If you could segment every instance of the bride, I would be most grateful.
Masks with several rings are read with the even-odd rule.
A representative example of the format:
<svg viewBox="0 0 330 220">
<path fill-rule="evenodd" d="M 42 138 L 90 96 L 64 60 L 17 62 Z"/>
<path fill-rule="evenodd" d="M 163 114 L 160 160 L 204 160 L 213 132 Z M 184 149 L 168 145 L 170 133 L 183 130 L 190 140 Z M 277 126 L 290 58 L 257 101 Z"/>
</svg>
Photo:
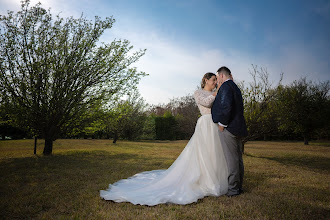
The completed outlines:
<svg viewBox="0 0 330 220">
<path fill-rule="evenodd" d="M 202 79 L 201 88 L 194 93 L 194 97 L 202 116 L 198 119 L 193 136 L 179 156 L 167 170 L 156 170 L 139 173 L 127 179 L 121 180 L 113 184 L 110 184 L 108 190 L 100 190 L 100 195 L 103 199 L 118 202 L 129 202 L 134 204 L 147 205 L 151 206 L 163 203 L 188 204 L 194 202 L 206 196 L 218 196 L 226 194 L 228 190 L 228 174 L 226 162 L 220 141 L 217 124 L 213 123 L 211 116 L 211 108 L 217 92 L 211 92 L 215 89 L 216 83 L 216 76 L 212 73 L 206 73 Z"/>
</svg>

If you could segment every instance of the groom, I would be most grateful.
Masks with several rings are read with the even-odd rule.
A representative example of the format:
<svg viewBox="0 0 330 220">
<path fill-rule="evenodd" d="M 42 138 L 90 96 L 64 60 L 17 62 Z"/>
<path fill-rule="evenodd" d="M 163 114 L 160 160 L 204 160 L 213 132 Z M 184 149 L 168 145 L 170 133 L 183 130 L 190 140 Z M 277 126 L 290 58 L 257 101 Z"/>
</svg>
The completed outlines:
<svg viewBox="0 0 330 220">
<path fill-rule="evenodd" d="M 218 86 L 221 86 L 217 94 L 211 110 L 213 122 L 219 124 L 219 134 L 225 157 L 227 161 L 228 173 L 228 191 L 227 196 L 232 197 L 242 193 L 242 186 L 244 173 L 244 169 L 242 155 L 242 144 L 241 137 L 247 136 L 247 130 L 245 120 L 243 114 L 243 102 L 241 92 L 237 85 L 232 80 L 231 70 L 224 66 L 217 70 L 217 78 Z"/>
</svg>

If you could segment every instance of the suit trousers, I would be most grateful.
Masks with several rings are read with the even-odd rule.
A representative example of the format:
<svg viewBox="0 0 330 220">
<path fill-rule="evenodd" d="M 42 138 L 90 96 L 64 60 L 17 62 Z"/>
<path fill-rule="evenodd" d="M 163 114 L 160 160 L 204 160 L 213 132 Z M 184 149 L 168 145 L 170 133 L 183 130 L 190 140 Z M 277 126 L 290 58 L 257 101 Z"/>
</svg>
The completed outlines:
<svg viewBox="0 0 330 220">
<path fill-rule="evenodd" d="M 222 132 L 219 130 L 220 139 L 223 149 L 224 155 L 226 159 L 228 170 L 228 192 L 227 194 L 228 196 L 240 194 L 242 188 L 244 173 L 244 168 L 242 154 L 242 143 L 241 138 L 237 137 L 229 132 L 226 128 Z"/>
</svg>

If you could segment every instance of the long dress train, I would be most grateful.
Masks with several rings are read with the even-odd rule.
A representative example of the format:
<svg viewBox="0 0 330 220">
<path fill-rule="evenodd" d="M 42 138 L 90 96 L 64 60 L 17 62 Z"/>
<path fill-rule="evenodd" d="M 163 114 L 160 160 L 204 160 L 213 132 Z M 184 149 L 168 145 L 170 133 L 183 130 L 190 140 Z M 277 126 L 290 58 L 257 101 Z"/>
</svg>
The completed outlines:
<svg viewBox="0 0 330 220">
<path fill-rule="evenodd" d="M 206 196 L 219 196 L 227 193 L 228 187 L 228 174 L 226 162 L 221 145 L 217 125 L 213 123 L 209 109 L 210 104 L 203 106 L 206 97 L 210 97 L 209 103 L 212 99 L 207 92 L 198 90 L 201 94 L 195 92 L 195 98 L 200 109 L 203 115 L 198 119 L 193 136 L 179 156 L 167 170 L 156 170 L 139 173 L 127 179 L 121 180 L 113 184 L 110 184 L 108 190 L 100 190 L 100 195 L 103 199 L 118 202 L 130 202 L 134 204 L 147 205 L 151 206 L 163 203 L 188 204 Z M 197 98 L 196 95 L 202 96 Z M 199 98 L 203 99 L 199 102 Z"/>
</svg>

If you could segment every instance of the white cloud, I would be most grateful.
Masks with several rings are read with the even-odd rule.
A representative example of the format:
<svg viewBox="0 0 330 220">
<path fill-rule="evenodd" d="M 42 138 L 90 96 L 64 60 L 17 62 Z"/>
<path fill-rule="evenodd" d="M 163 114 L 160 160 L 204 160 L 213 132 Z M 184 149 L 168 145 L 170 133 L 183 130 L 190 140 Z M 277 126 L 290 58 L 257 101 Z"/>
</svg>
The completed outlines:
<svg viewBox="0 0 330 220">
<path fill-rule="evenodd" d="M 147 49 L 147 53 L 134 66 L 150 75 L 142 79 L 139 86 L 140 93 L 146 100 L 149 104 L 167 103 L 171 98 L 192 94 L 199 84 L 203 74 L 210 71 L 215 72 L 219 67 L 224 65 L 230 68 L 236 80 L 249 82 L 251 78 L 249 74 L 249 70 L 252 64 L 267 68 L 270 75 L 270 80 L 276 82 L 279 78 L 280 73 L 283 71 L 285 80 L 290 82 L 300 77 L 295 74 L 301 75 L 315 73 L 314 77 L 319 78 L 321 73 L 314 71 L 315 63 L 319 66 L 318 71 L 329 69 L 329 63 L 320 63 L 315 58 L 298 47 L 286 47 L 282 50 L 280 58 L 269 58 L 265 57 L 261 54 L 249 54 L 238 49 L 230 48 L 220 48 L 214 45 L 187 40 L 183 45 L 190 45 L 190 47 L 183 46 L 176 38 L 175 33 L 164 33 L 159 30 L 143 19 L 139 20 L 129 17 L 129 15 L 117 12 L 118 16 L 115 17 L 117 21 L 112 29 L 104 34 L 101 41 L 110 42 L 115 38 L 120 38 L 127 39 L 131 42 L 135 49 Z M 105 9 L 98 9 L 99 3 L 86 0 L 82 1 L 48 0 L 42 0 L 43 8 L 51 8 L 52 15 L 61 12 L 62 17 L 72 16 L 79 17 L 82 12 L 91 19 L 94 15 L 109 16 L 109 14 L 104 14 Z M 3 8 L 14 10 L 18 10 L 20 6 L 19 0 L 1 0 L 0 14 L 3 13 Z M 39 0 L 32 0 L 32 6 Z M 312 62 L 314 65 L 307 65 Z"/>
<path fill-rule="evenodd" d="M 284 74 L 284 78 L 287 83 L 291 83 L 292 81 L 297 80 L 302 77 L 306 77 L 309 80 L 320 81 L 329 80 L 329 74 L 327 71 L 329 68 L 329 61 L 321 60 L 316 57 L 305 48 L 293 45 L 289 45 L 281 48 L 281 55 L 278 60 L 274 62 L 279 64 L 283 70 Z"/>
<path fill-rule="evenodd" d="M 0 0 L 0 13 L 1 15 L 5 15 L 7 14 L 7 10 L 14 11 L 16 11 L 20 9 L 20 2 L 16 0 Z"/>
<path fill-rule="evenodd" d="M 216 48 L 210 48 L 191 41 L 192 47 L 186 48 L 180 45 L 179 42 L 174 42 L 166 38 L 166 36 L 161 36 L 157 33 L 146 29 L 142 31 L 135 31 L 131 28 L 123 30 L 119 27 L 114 29 L 114 36 L 121 38 L 128 38 L 135 48 L 147 48 L 147 53 L 139 62 L 134 65 L 140 70 L 150 74 L 150 75 L 142 79 L 139 87 L 141 95 L 145 98 L 148 103 L 155 104 L 168 102 L 171 98 L 183 96 L 189 93 L 192 94 L 199 84 L 205 72 L 215 72 L 219 67 L 224 65 L 230 68 L 236 80 L 245 81 L 250 81 L 249 69 L 252 63 L 258 63 L 258 60 L 254 60 L 240 51 L 231 50 L 227 51 Z M 110 37 L 108 40 L 111 41 Z"/>
</svg>

